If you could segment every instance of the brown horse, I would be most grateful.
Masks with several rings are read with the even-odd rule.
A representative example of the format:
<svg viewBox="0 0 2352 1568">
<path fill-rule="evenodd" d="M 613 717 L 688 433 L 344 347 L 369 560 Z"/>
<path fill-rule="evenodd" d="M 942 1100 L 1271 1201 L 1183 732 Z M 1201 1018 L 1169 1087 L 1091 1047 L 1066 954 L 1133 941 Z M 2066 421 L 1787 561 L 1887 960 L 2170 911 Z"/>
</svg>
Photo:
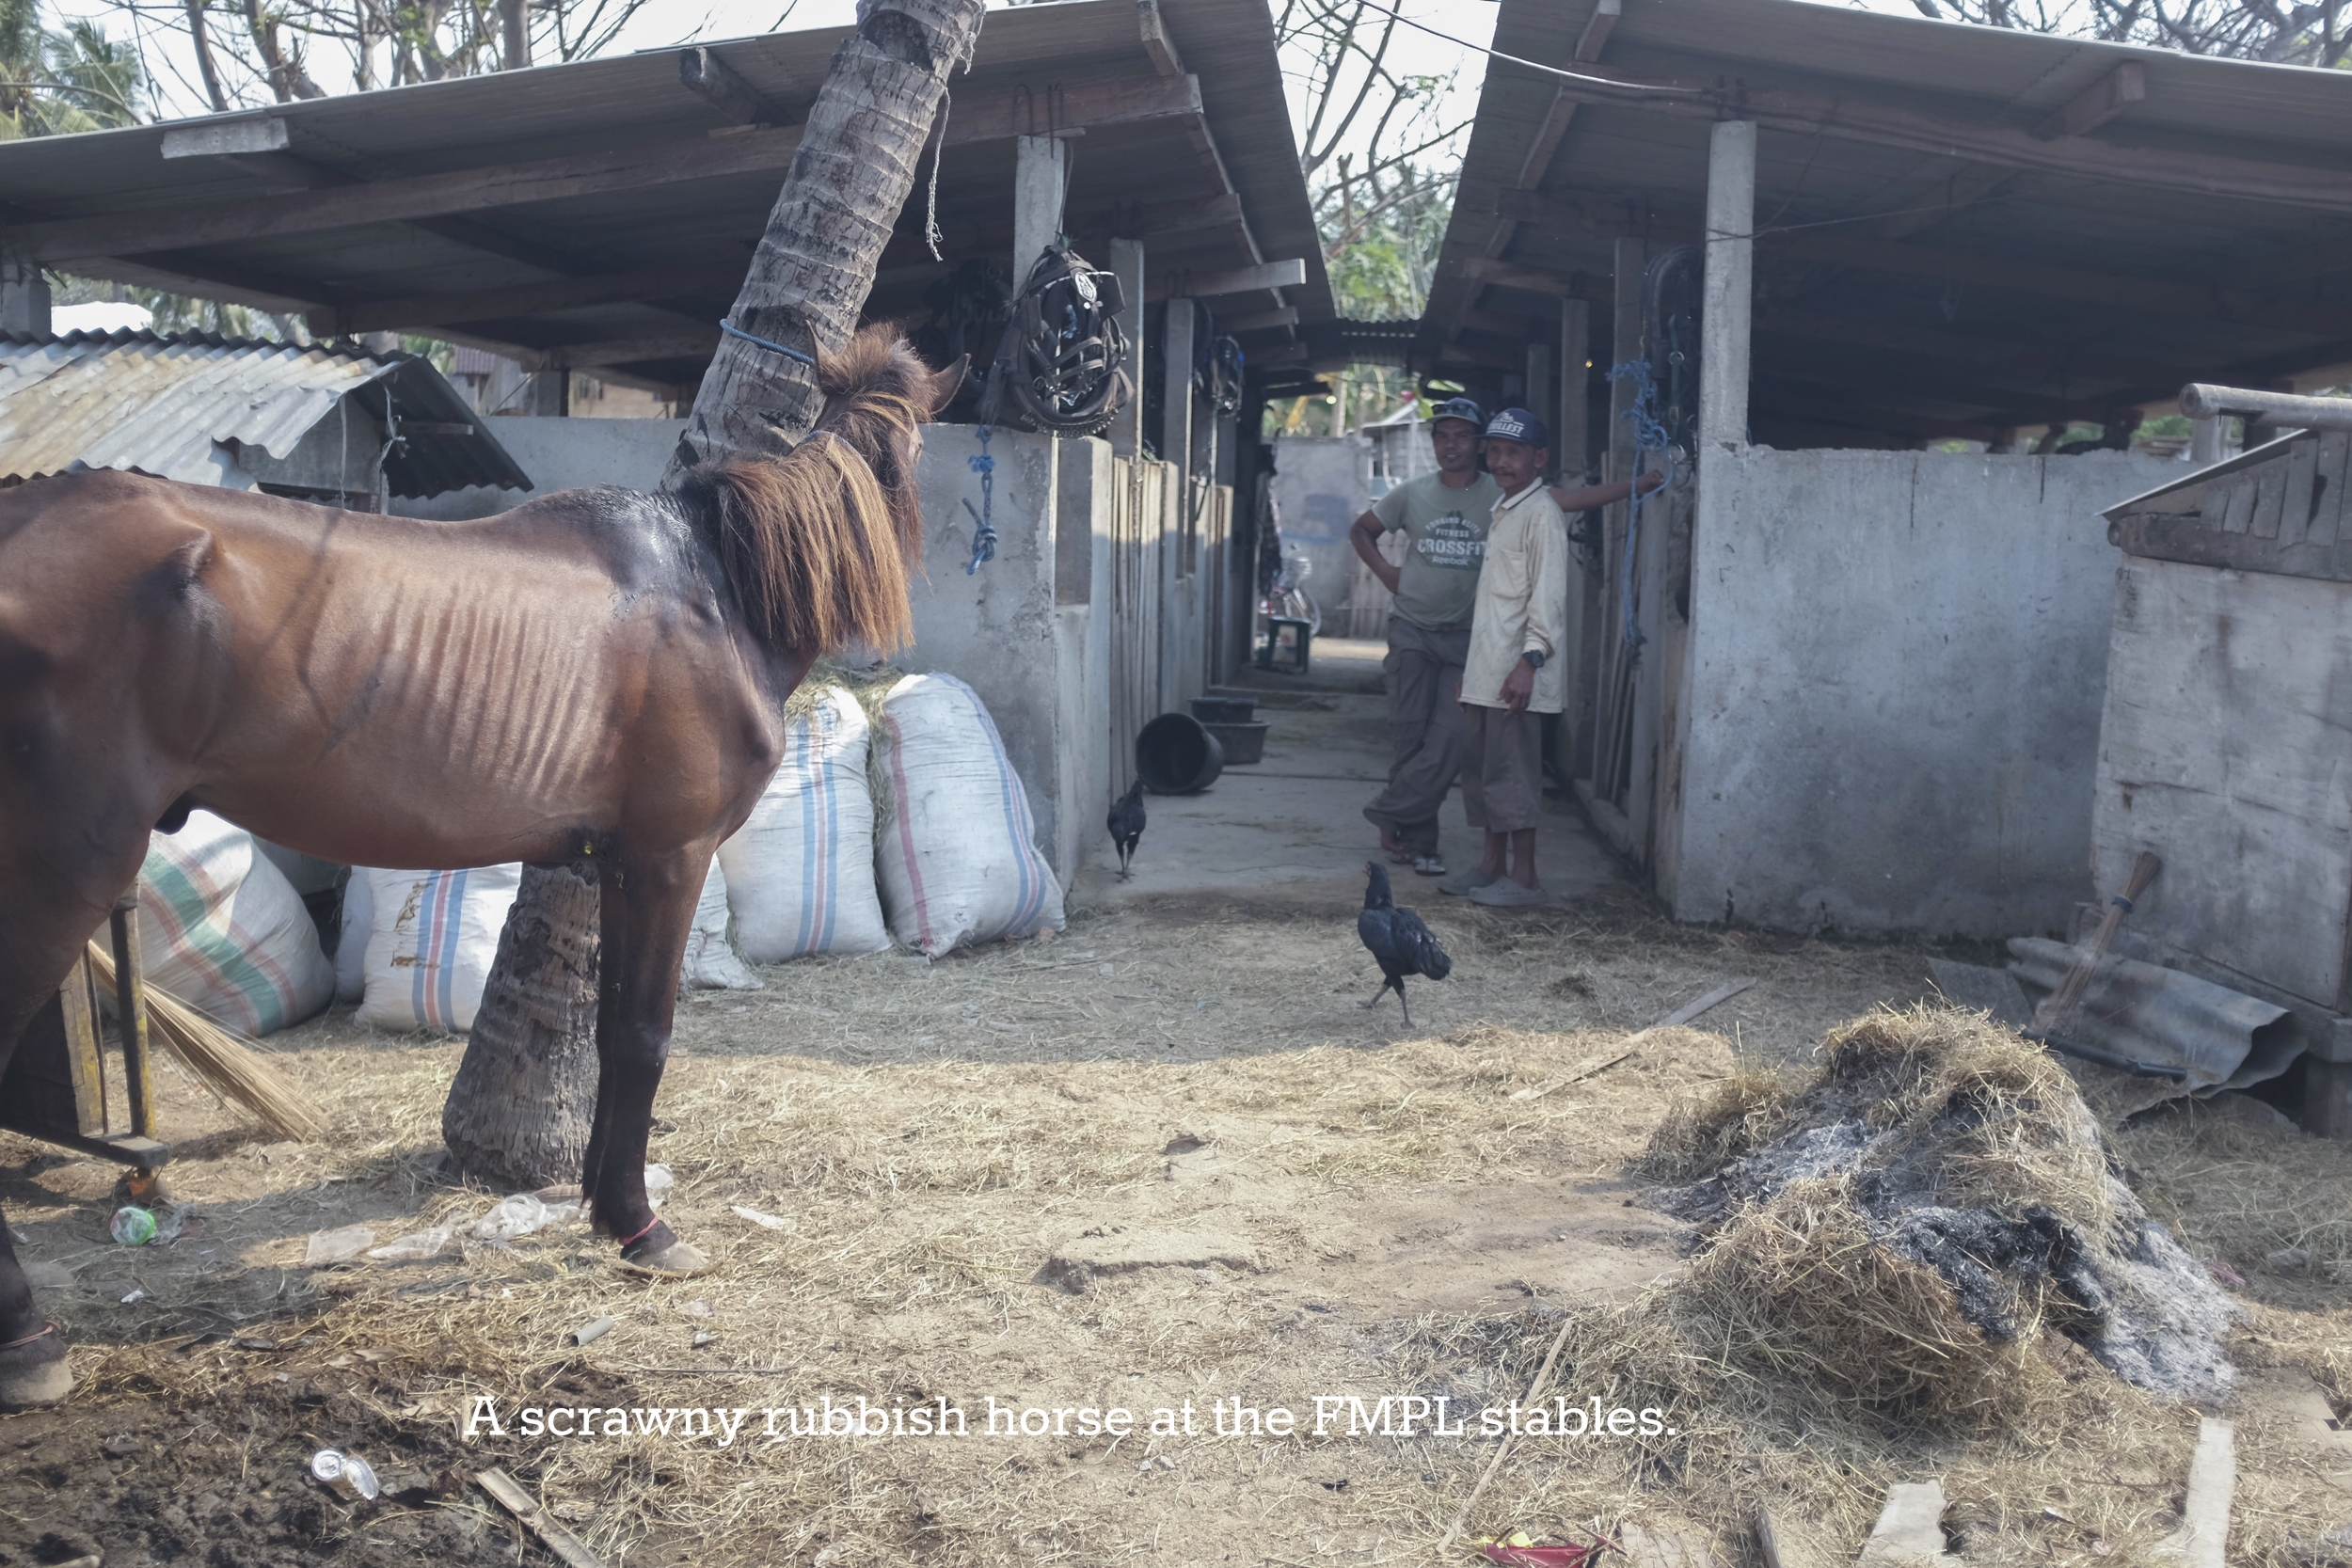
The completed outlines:
<svg viewBox="0 0 2352 1568">
<path fill-rule="evenodd" d="M 582 1180 L 596 1222 L 632 1267 L 680 1275 L 708 1263 L 653 1216 L 642 1182 L 652 1105 L 666 1056 L 684 942 L 715 845 L 742 823 L 782 758 L 784 704 L 816 657 L 854 638 L 885 649 L 909 640 L 906 558 L 919 547 L 918 426 L 953 394 L 963 366 L 933 375 L 894 335 L 876 327 L 819 367 L 826 405 L 816 434 L 787 454 L 700 467 L 660 496 L 607 488 L 558 493 L 478 523 L 449 524 L 372 515 L 114 472 L 78 472 L 0 492 L 0 1071 L 25 1025 L 140 868 L 151 827 L 172 832 L 199 805 L 272 841 L 342 863 L 458 868 L 514 861 L 598 867 L 602 914 L 598 1099 Z M 0 1220 L 0 1405 L 56 1402 L 72 1386 L 60 1334 L 40 1319 Z"/>
</svg>

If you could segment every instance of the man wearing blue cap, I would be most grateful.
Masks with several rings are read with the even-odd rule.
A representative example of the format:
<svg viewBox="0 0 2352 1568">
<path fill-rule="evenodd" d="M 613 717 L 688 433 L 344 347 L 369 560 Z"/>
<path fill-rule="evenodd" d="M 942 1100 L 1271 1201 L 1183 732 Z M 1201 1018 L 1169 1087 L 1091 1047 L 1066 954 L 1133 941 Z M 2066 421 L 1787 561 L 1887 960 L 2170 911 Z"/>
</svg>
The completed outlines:
<svg viewBox="0 0 2352 1568">
<path fill-rule="evenodd" d="M 1468 718 L 1463 775 L 1465 807 L 1470 824 L 1485 831 L 1482 857 L 1476 872 L 1438 884 L 1485 906 L 1519 907 L 1547 903 L 1535 869 L 1534 844 L 1543 789 L 1540 714 L 1562 712 L 1566 695 L 1564 669 L 1569 541 L 1565 512 L 1538 480 L 1549 458 L 1549 435 L 1542 420 L 1523 407 L 1497 412 L 1485 429 L 1486 466 L 1502 493 L 1494 509 L 1473 604 L 1472 627 L 1460 696 Z M 1572 491 L 1566 499 L 1586 505 L 1603 503 Z"/>
</svg>

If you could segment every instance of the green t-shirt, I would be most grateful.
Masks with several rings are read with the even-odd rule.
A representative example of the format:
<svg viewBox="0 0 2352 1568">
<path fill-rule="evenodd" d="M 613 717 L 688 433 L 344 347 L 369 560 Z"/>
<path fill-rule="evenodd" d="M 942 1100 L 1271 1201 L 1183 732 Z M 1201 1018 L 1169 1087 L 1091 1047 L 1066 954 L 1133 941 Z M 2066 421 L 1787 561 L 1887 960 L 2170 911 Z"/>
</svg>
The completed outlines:
<svg viewBox="0 0 2352 1568">
<path fill-rule="evenodd" d="M 1457 489 L 1445 487 L 1440 474 L 1429 473 L 1398 484 L 1371 508 L 1386 532 L 1403 530 L 1409 539 L 1391 611 L 1424 630 L 1468 630 L 1493 509 L 1502 495 L 1492 476 L 1480 473 L 1470 485 Z"/>
</svg>

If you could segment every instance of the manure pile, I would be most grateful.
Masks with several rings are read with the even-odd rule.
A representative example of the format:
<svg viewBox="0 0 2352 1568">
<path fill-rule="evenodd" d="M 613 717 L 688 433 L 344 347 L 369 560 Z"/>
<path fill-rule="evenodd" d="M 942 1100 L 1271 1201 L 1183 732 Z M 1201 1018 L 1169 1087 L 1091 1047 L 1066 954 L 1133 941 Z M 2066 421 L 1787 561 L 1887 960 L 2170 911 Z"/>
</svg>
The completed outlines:
<svg viewBox="0 0 2352 1568">
<path fill-rule="evenodd" d="M 1666 1206 L 1703 1227 L 1685 1291 L 1755 1363 L 1872 1406 L 1987 1415 L 2018 1394 L 2000 1384 L 2031 1371 L 2036 1343 L 2048 1331 L 2065 1336 L 2137 1388 L 2169 1399 L 2219 1400 L 2234 1382 L 2222 1341 L 2236 1309 L 2123 1182 L 2070 1075 L 2038 1048 L 1979 1015 L 1926 1008 L 1875 1014 L 1830 1033 L 1810 1083 L 1744 1073 L 1672 1114 L 1654 1137 L 1644 1170 L 1671 1180 Z"/>
</svg>

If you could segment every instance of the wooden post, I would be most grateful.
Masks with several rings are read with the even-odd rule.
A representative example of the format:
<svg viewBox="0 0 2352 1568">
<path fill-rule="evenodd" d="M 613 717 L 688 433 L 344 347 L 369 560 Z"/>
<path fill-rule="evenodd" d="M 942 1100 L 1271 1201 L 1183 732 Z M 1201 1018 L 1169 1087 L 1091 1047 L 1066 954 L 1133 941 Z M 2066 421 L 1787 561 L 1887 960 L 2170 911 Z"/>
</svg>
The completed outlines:
<svg viewBox="0 0 2352 1568">
<path fill-rule="evenodd" d="M 1564 483 L 1572 485 L 1582 482 L 1590 470 L 1589 417 L 1587 388 L 1590 357 L 1589 305 L 1581 299 L 1564 299 L 1560 351 L 1558 415 L 1553 423 L 1554 450 Z"/>
<path fill-rule="evenodd" d="M 970 60 L 984 13 L 984 0 L 864 0 L 856 31 L 836 50 L 728 320 L 740 331 L 805 355 L 840 349 L 850 338 L 872 286 L 876 264 L 914 186 L 951 71 Z M 444 1134 L 463 1169 L 486 1171 L 503 1164 L 512 1179 L 580 1170 L 596 1082 L 596 961 L 597 888 L 577 867 L 526 867 L 443 1119 Z M 704 377 L 663 483 L 714 457 L 787 452 L 812 430 L 824 404 L 812 366 L 733 335 L 724 336 Z M 523 1089 L 545 1097 L 496 1126 L 469 1114 L 462 1092 L 487 1085 L 493 1092 Z"/>
<path fill-rule="evenodd" d="M 1698 446 L 1702 467 L 1707 453 L 1747 445 L 1751 330 L 1756 129 L 1753 121 L 1728 120 L 1713 125 L 1709 146 L 1702 327 Z"/>
<path fill-rule="evenodd" d="M 526 0 L 499 0 L 502 37 L 501 70 L 513 70 L 530 67 L 531 56 Z"/>
<path fill-rule="evenodd" d="M 1524 405 L 1552 429 L 1554 437 L 1550 451 L 1556 464 L 1560 454 L 1556 400 L 1555 344 L 1543 341 L 1531 341 L 1524 347 Z"/>
<path fill-rule="evenodd" d="M 1145 245 L 1141 239 L 1111 239 L 1107 265 L 1120 278 L 1126 307 L 1118 319 L 1129 351 L 1127 372 L 1135 394 L 1104 433 L 1117 455 L 1132 458 L 1139 454 L 1144 435 L 1142 418 L 1146 354 L 1143 337 L 1145 265 Z"/>
<path fill-rule="evenodd" d="M 1592 775 L 1595 800 L 1614 811 L 1621 811 L 1630 741 L 1630 705 L 1633 658 L 1625 642 L 1624 580 L 1628 542 L 1628 506 L 1621 501 L 1606 509 L 1600 595 L 1602 604 L 1600 645 L 1595 666 L 1597 726 Z M 1625 363 L 1644 354 L 1641 296 L 1646 247 L 1640 239 L 1619 237 L 1613 246 L 1613 363 Z M 1611 382 L 1611 412 L 1604 478 L 1612 483 L 1631 477 L 1636 451 L 1629 412 L 1634 395 L 1630 380 Z M 1633 847 L 1623 837 L 1622 816 L 1595 813 L 1623 852 Z"/>
<path fill-rule="evenodd" d="M 1065 142 L 1055 136 L 1024 135 L 1016 138 L 1014 195 L 1012 283 L 1016 293 L 1025 283 L 1042 253 L 1058 241 L 1066 192 L 1067 162 Z"/>
<path fill-rule="evenodd" d="M 1162 421 L 1158 450 L 1159 456 L 1175 467 L 1171 482 L 1182 495 L 1192 447 L 1192 374 L 1194 363 L 1197 311 L 1194 300 L 1182 296 L 1166 302 L 1161 374 L 1163 379 Z"/>
<path fill-rule="evenodd" d="M 29 336 L 48 336 L 52 330 L 51 287 L 46 276 L 37 263 L 17 260 L 0 261 L 0 331 Z"/>
</svg>

